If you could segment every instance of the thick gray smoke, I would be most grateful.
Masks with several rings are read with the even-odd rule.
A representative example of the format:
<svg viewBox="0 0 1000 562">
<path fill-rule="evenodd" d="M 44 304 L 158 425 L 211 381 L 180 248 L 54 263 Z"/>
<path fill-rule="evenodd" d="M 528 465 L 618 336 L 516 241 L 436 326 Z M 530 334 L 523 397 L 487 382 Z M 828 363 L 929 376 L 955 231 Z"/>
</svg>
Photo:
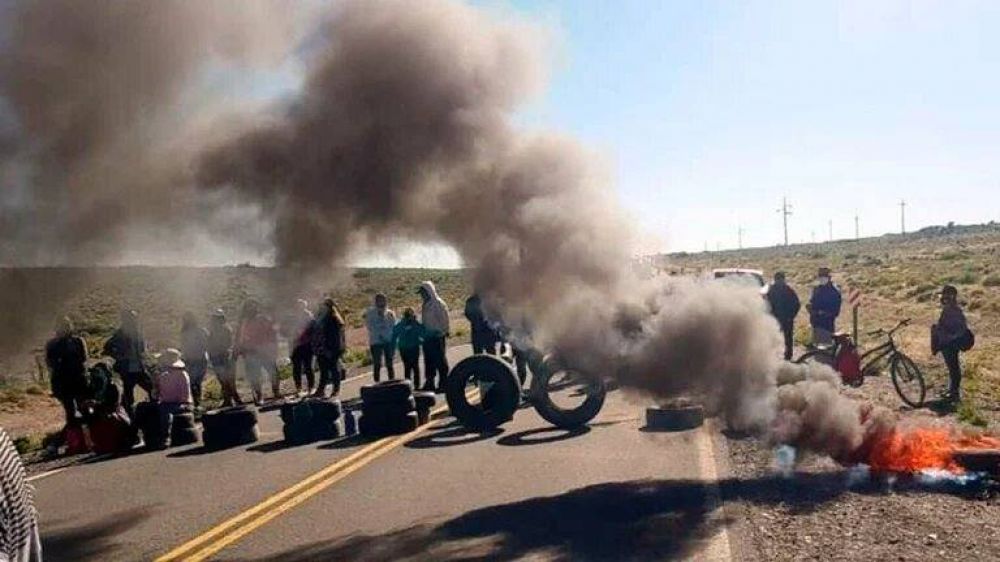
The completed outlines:
<svg viewBox="0 0 1000 562">
<path fill-rule="evenodd" d="M 776 440 L 839 454 L 860 444 L 863 432 L 856 405 L 840 397 L 828 371 L 783 372 L 778 331 L 758 294 L 712 284 L 635 280 L 629 270 L 632 231 L 593 155 L 565 137 L 523 132 L 511 122 L 517 107 L 543 86 L 546 36 L 534 27 L 450 0 L 347 0 L 336 3 L 307 42 L 305 79 L 301 90 L 278 111 L 213 127 L 208 149 L 195 151 L 192 182 L 205 199 L 256 208 L 273 227 L 273 242 L 279 266 L 325 267 L 343 260 L 357 243 L 375 244 L 400 237 L 451 244 L 474 272 L 476 288 L 508 317 L 529 316 L 536 341 L 583 371 L 616 376 L 624 386 L 659 399 L 697 393 L 734 427 L 769 432 Z M 47 47 L 39 21 L 19 38 L 3 73 L 3 96 L 13 101 L 22 132 L 37 140 L 36 175 L 31 181 L 30 205 L 68 210 L 45 235 L 64 241 L 102 208 L 142 201 L 159 185 L 175 186 L 178 176 L 162 173 L 144 150 L 128 167 L 120 165 L 146 130 L 158 123 L 146 113 L 178 95 L 195 62 L 233 34 L 204 29 L 197 3 L 135 4 L 126 4 L 140 17 L 137 30 L 101 25 L 107 14 L 68 8 L 67 29 L 50 36 L 78 38 Z M 33 88 L 8 79 L 35 71 L 31 48 L 51 48 L 57 61 L 97 39 L 101 47 L 80 64 L 55 64 Z M 161 43 L 175 37 L 159 25 L 166 20 L 169 27 L 192 25 L 191 38 L 177 51 L 163 52 Z M 85 76 L 101 75 L 109 51 L 118 92 L 86 84 Z M 78 211 L 65 195 L 71 191 L 88 196 Z M 19 17 L 31 23 L 34 3 L 27 3 Z M 66 89 L 83 91 L 82 99 L 62 100 Z M 119 95 L 121 103 L 109 108 L 98 100 Z M 778 390 L 778 377 L 802 379 Z M 127 85 L 137 76 L 144 78 L 133 92 Z M 259 232 L 248 228 L 243 233 L 251 242 Z M 228 30 L 232 22 L 209 22 Z M 149 14 L 163 9 L 168 20 Z M 18 223 L 16 233 L 33 228 Z M 179 227 L 191 222 L 172 218 Z"/>
</svg>

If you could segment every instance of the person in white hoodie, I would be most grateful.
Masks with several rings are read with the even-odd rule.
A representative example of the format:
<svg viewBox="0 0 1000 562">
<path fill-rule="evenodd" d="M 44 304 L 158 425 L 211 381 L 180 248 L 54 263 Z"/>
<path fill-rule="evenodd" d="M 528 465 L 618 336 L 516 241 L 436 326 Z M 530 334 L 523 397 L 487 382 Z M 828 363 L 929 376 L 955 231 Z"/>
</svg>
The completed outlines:
<svg viewBox="0 0 1000 562">
<path fill-rule="evenodd" d="M 424 326 L 425 332 L 423 347 L 426 378 L 424 390 L 431 391 L 435 390 L 434 379 L 438 376 L 437 391 L 444 392 L 444 383 L 449 371 L 449 367 L 446 352 L 446 339 L 450 332 L 449 311 L 447 305 L 439 296 L 432 281 L 423 281 L 417 291 L 423 301 L 421 313 L 421 322 Z"/>
</svg>

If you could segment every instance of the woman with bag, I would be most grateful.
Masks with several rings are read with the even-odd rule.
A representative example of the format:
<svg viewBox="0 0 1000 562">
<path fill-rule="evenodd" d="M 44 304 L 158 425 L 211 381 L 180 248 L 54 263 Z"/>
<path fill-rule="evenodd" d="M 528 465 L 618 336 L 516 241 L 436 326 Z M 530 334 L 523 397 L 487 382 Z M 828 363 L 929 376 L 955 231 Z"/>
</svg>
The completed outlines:
<svg viewBox="0 0 1000 562">
<path fill-rule="evenodd" d="M 967 351 L 974 346 L 974 335 L 969 329 L 965 316 L 958 302 L 958 293 L 957 288 L 951 285 L 946 285 L 942 288 L 941 299 L 942 310 L 937 324 L 933 325 L 931 330 L 932 350 L 935 354 L 940 351 L 947 367 L 949 372 L 950 386 L 948 394 L 943 398 L 947 401 L 955 403 L 960 402 L 960 387 L 962 375 L 959 355 L 963 351 Z"/>
</svg>

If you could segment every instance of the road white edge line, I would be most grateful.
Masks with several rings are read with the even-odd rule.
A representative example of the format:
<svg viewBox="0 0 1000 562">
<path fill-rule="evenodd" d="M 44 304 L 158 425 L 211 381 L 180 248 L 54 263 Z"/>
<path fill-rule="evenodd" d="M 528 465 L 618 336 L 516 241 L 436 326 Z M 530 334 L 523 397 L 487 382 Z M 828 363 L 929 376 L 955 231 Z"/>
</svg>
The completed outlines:
<svg viewBox="0 0 1000 562">
<path fill-rule="evenodd" d="M 716 462 L 710 424 L 707 423 L 697 430 L 695 437 L 695 445 L 698 453 L 699 473 L 707 484 L 706 499 L 706 509 L 714 517 L 723 517 L 720 509 L 722 505 L 721 493 L 718 484 L 719 475 Z M 708 539 L 706 547 L 697 555 L 696 559 L 711 562 L 732 561 L 732 551 L 728 532 L 724 524 L 712 537 Z"/>
</svg>

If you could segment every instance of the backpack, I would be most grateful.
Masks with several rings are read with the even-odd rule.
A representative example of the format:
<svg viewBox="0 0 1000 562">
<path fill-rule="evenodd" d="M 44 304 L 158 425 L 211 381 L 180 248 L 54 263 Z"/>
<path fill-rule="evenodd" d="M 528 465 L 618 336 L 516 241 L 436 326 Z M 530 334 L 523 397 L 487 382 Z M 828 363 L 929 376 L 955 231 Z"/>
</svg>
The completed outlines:
<svg viewBox="0 0 1000 562">
<path fill-rule="evenodd" d="M 843 383 L 847 385 L 857 387 L 861 385 L 863 381 L 863 377 L 861 367 L 861 360 L 856 347 L 850 340 L 841 343 L 841 345 L 835 360 L 834 368 L 841 374 Z"/>
<path fill-rule="evenodd" d="M 975 338 L 974 334 L 970 329 L 966 329 L 964 333 L 955 341 L 955 345 L 957 346 L 959 350 L 966 352 L 970 350 L 974 347 L 975 343 Z"/>
</svg>

